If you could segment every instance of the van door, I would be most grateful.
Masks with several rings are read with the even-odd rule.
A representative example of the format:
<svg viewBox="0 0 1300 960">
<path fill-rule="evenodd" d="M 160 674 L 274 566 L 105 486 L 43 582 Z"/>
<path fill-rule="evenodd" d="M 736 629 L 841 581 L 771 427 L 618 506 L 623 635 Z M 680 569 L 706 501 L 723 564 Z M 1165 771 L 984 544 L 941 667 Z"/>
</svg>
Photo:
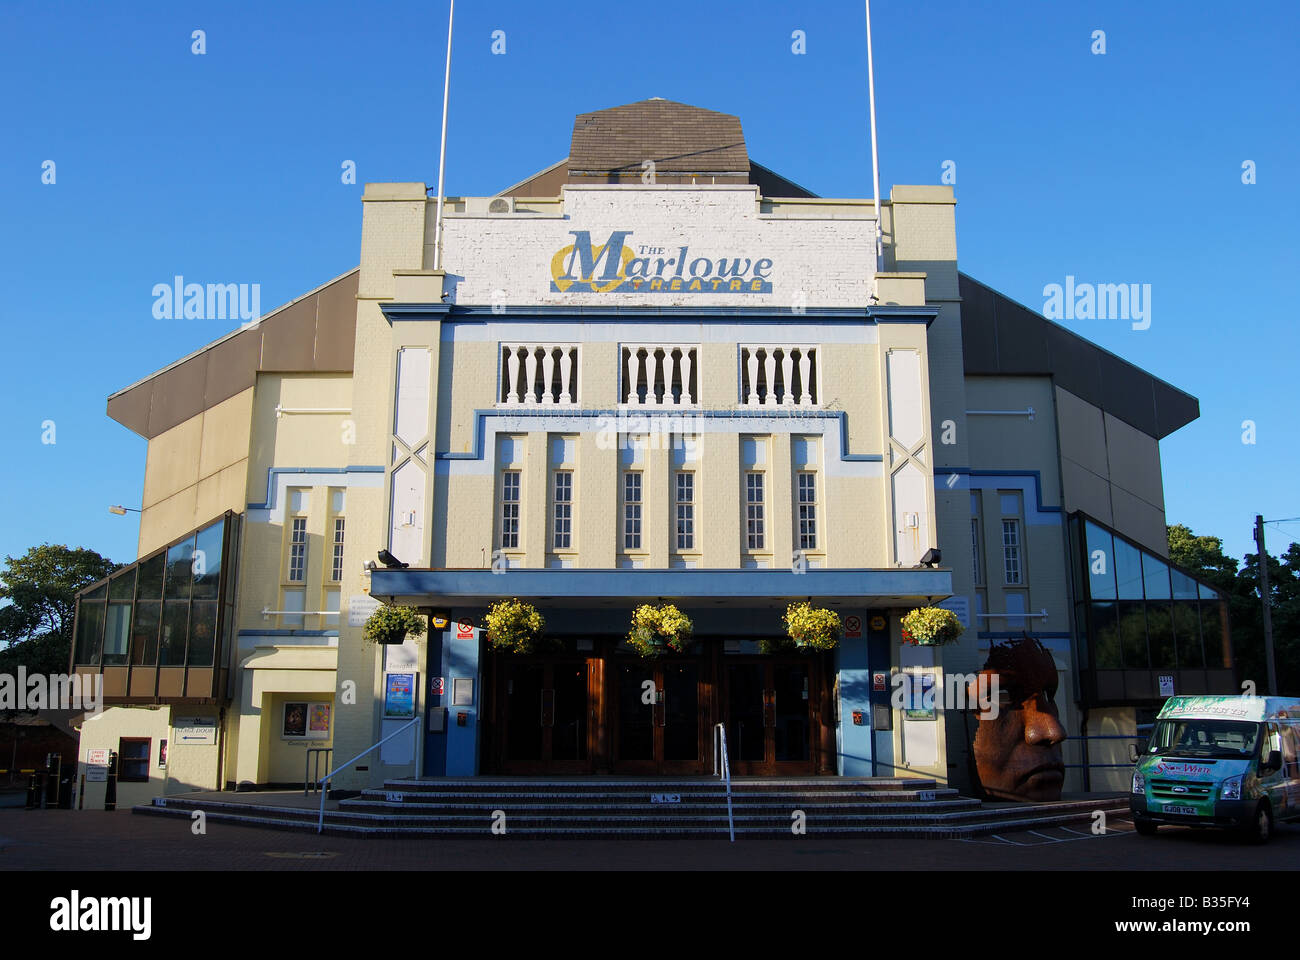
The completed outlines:
<svg viewBox="0 0 1300 960">
<path fill-rule="evenodd" d="M 1275 821 L 1288 818 L 1296 813 L 1296 800 L 1292 792 L 1292 769 L 1284 758 L 1282 768 L 1265 773 L 1263 767 L 1272 751 L 1283 752 L 1282 735 L 1278 722 L 1267 722 L 1264 726 L 1256 762 L 1261 786 L 1265 791 L 1271 803 Z"/>
<path fill-rule="evenodd" d="M 1281 752 L 1283 761 L 1283 774 L 1285 778 L 1285 790 L 1287 806 L 1287 815 L 1293 817 L 1300 816 L 1300 721 L 1285 721 L 1278 725 L 1280 729 Z"/>
</svg>

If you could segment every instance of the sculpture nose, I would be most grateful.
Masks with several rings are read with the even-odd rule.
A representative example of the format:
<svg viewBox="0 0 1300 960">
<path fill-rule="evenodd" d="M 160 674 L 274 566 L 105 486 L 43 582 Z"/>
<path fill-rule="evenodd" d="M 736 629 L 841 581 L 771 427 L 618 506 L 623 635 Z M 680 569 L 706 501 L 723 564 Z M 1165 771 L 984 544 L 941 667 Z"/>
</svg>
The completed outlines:
<svg viewBox="0 0 1300 960">
<path fill-rule="evenodd" d="M 1025 742 L 1034 745 L 1042 744 L 1054 745 L 1068 738 L 1058 718 L 1055 706 L 1043 693 L 1026 701 L 1024 705 Z"/>
</svg>

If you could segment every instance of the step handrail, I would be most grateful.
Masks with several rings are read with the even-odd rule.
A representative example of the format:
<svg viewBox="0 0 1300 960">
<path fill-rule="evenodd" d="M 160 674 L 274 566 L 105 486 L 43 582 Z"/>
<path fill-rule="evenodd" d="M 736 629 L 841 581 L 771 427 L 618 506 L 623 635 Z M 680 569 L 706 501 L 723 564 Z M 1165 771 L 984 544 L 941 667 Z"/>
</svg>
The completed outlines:
<svg viewBox="0 0 1300 960">
<path fill-rule="evenodd" d="M 319 790 L 322 786 L 319 777 L 319 768 L 322 755 L 325 755 L 325 761 L 327 768 L 332 758 L 332 747 L 316 747 L 307 749 L 305 754 L 306 760 L 305 764 L 304 797 L 309 796 L 312 788 Z"/>
<path fill-rule="evenodd" d="M 735 838 L 730 769 L 724 722 L 715 725 L 714 750 L 714 775 L 720 774 L 725 783 L 730 841 L 734 844 Z M 719 759 L 721 763 L 721 771 L 719 771 Z"/>
<path fill-rule="evenodd" d="M 321 787 L 320 792 L 321 797 L 318 821 L 318 834 L 323 832 L 323 822 L 325 802 L 328 792 L 328 783 L 337 774 L 374 750 L 416 724 L 422 718 L 418 715 L 361 753 L 329 772 L 320 782 Z"/>
</svg>

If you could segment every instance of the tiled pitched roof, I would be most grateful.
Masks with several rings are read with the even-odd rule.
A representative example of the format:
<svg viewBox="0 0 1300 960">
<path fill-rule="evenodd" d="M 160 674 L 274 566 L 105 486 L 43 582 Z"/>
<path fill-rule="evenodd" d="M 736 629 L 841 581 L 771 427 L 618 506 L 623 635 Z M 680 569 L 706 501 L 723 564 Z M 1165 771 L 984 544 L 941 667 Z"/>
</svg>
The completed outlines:
<svg viewBox="0 0 1300 960">
<path fill-rule="evenodd" d="M 717 175 L 729 174 L 748 179 L 750 164 L 739 117 L 657 98 L 602 110 L 578 115 L 575 119 L 568 164 L 570 176 L 586 177 L 614 173 L 641 173 L 643 161 L 654 160 L 657 172 Z"/>
</svg>

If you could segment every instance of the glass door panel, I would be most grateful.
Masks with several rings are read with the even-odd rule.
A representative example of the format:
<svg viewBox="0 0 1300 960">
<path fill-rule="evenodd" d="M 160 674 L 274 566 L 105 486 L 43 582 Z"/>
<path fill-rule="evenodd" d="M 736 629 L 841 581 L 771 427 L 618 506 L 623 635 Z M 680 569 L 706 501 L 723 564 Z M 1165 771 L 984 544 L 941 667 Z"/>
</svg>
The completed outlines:
<svg viewBox="0 0 1300 960">
<path fill-rule="evenodd" d="M 617 669 L 618 745 L 616 759 L 620 761 L 654 761 L 654 745 L 653 726 L 654 704 L 643 702 L 648 688 L 645 684 L 654 682 L 653 668 L 639 664 L 618 664 Z"/>
<path fill-rule="evenodd" d="M 727 695 L 726 726 L 729 752 L 732 762 L 763 762 L 766 758 L 766 737 L 764 721 L 764 679 L 765 665 L 760 663 L 727 664 Z"/>
<path fill-rule="evenodd" d="M 699 670 L 695 663 L 681 664 L 666 664 L 662 666 L 662 682 L 665 698 L 663 713 L 663 760 L 667 762 L 687 762 L 699 760 Z"/>
<path fill-rule="evenodd" d="M 540 762 L 543 758 L 542 693 L 544 686 L 544 666 L 540 664 L 509 664 L 506 668 L 506 737 L 503 758 L 509 761 Z"/>
<path fill-rule="evenodd" d="M 775 722 L 774 736 L 774 758 L 777 762 L 786 761 L 810 761 L 810 738 L 809 697 L 810 670 L 808 664 L 773 664 L 773 681 Z"/>
<path fill-rule="evenodd" d="M 587 759 L 588 677 L 588 665 L 584 664 L 557 664 L 552 667 L 554 696 L 553 723 L 551 730 L 551 760 L 583 761 Z"/>
</svg>

